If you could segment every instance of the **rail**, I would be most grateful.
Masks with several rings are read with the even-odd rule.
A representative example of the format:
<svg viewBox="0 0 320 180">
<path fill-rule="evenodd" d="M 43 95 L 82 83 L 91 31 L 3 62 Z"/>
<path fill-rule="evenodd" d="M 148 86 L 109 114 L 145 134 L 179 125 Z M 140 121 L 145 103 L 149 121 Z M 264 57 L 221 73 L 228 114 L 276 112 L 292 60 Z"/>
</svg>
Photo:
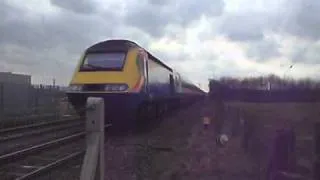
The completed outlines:
<svg viewBox="0 0 320 180">
<path fill-rule="evenodd" d="M 9 163 L 11 161 L 15 161 L 24 157 L 25 157 L 30 154 L 34 154 L 38 152 L 49 148 L 55 146 L 59 146 L 73 141 L 74 140 L 81 138 L 85 135 L 85 132 L 82 132 L 54 140 L 44 143 L 33 146 L 32 147 L 6 154 L 0 156 L 0 165 Z"/>
<path fill-rule="evenodd" d="M 100 179 L 100 180 L 104 179 L 104 134 L 105 130 L 104 119 L 104 102 L 102 98 L 90 97 L 87 99 L 86 116 L 86 150 L 85 155 L 81 169 L 80 180 L 89 180 Z"/>
<path fill-rule="evenodd" d="M 57 120 L 49 122 L 44 122 L 33 124 L 23 125 L 15 127 L 6 128 L 0 129 L 0 134 L 11 132 L 17 131 L 30 129 L 35 128 L 44 127 L 59 124 L 65 123 L 74 122 L 80 119 L 78 118 L 70 117 L 72 118 L 61 119 L 63 120 Z"/>
</svg>

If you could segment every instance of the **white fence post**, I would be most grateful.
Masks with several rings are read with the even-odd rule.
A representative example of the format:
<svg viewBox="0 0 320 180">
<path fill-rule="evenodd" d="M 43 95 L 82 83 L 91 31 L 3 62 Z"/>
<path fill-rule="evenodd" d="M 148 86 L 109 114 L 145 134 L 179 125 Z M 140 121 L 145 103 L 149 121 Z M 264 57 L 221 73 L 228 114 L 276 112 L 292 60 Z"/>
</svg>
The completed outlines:
<svg viewBox="0 0 320 180">
<path fill-rule="evenodd" d="M 90 97 L 87 99 L 86 116 L 86 151 L 81 170 L 80 180 L 95 180 L 93 179 L 103 180 L 104 178 L 104 120 L 104 102 L 102 98 Z"/>
</svg>

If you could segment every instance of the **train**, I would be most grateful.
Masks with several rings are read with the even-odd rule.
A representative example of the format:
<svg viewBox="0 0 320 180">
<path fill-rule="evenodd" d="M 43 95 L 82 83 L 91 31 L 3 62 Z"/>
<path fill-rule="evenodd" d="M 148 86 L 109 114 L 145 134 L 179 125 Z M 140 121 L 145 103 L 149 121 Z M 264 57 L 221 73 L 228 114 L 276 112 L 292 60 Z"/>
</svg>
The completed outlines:
<svg viewBox="0 0 320 180">
<path fill-rule="evenodd" d="M 66 94 L 69 101 L 80 116 L 85 116 L 84 108 L 88 97 L 103 97 L 105 106 L 105 123 L 111 123 L 113 127 L 133 128 L 131 127 L 141 128 L 166 114 L 205 98 L 206 92 L 153 55 L 148 51 L 133 41 L 125 39 L 112 39 L 94 43 L 84 51 L 75 69 Z"/>
</svg>

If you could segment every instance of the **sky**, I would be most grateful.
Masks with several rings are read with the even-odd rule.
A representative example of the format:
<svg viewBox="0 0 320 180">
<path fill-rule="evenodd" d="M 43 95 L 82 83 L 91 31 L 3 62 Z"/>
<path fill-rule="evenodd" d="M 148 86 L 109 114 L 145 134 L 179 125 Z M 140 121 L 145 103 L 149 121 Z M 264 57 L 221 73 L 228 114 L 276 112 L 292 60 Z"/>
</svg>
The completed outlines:
<svg viewBox="0 0 320 180">
<path fill-rule="evenodd" d="M 95 43 L 109 39 L 126 39 L 131 40 L 139 44 L 161 60 L 178 71 L 185 77 L 207 89 L 208 79 L 226 76 L 233 76 L 242 77 L 263 75 L 272 73 L 281 76 L 289 76 L 293 78 L 307 78 L 320 79 L 320 40 L 320 1 L 314 0 L 199 0 L 92 0 L 0 0 L 0 71 L 8 71 L 32 75 L 32 82 L 36 84 L 42 83 L 51 84 L 54 77 L 58 85 L 67 85 L 82 52 L 89 46 Z M 291 64 L 293 68 L 287 71 Z"/>
</svg>

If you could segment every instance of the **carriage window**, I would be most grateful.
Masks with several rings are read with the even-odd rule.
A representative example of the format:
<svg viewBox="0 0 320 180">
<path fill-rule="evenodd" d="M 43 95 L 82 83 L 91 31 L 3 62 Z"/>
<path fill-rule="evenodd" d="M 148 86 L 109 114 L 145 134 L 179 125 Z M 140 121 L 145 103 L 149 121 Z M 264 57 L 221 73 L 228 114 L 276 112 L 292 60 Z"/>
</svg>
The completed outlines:
<svg viewBox="0 0 320 180">
<path fill-rule="evenodd" d="M 87 54 L 83 63 L 81 67 L 81 70 L 91 70 L 110 69 L 121 69 L 123 66 L 126 54 L 124 53 L 120 53 L 116 52 L 118 53 L 93 53 Z"/>
</svg>

